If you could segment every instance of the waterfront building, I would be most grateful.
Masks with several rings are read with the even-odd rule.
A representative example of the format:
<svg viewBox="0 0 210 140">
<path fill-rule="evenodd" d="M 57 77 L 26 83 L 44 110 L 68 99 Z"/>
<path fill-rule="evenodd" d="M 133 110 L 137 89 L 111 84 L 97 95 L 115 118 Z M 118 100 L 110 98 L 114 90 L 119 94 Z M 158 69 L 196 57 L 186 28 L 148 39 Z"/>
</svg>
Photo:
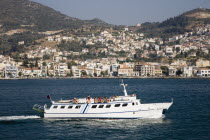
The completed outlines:
<svg viewBox="0 0 210 140">
<path fill-rule="evenodd" d="M 119 64 L 112 64 L 110 67 L 110 75 L 113 76 L 118 76 L 118 74 Z"/>
<path fill-rule="evenodd" d="M 0 60 L 0 77 L 4 75 L 3 72 L 4 74 L 4 67 L 5 67 L 3 63 L 1 62 L 1 58 Z"/>
<path fill-rule="evenodd" d="M 33 67 L 35 68 L 31 68 L 32 77 L 41 77 L 42 71 L 42 70 L 37 67 Z"/>
<path fill-rule="evenodd" d="M 133 68 L 129 68 L 125 67 L 126 68 L 119 68 L 118 71 L 118 75 L 121 76 L 126 77 L 133 76 Z"/>
<path fill-rule="evenodd" d="M 42 66 L 41 69 L 41 75 L 44 77 L 46 77 L 48 72 L 47 69 L 48 69 L 47 66 Z"/>
<path fill-rule="evenodd" d="M 20 72 L 24 74 L 22 75 L 25 77 L 40 77 L 42 73 L 42 70 L 37 67 L 32 67 L 34 68 L 26 68 L 22 70 L 22 68 Z"/>
<path fill-rule="evenodd" d="M 210 69 L 208 68 L 199 68 L 197 74 L 197 76 L 202 77 L 210 77 Z"/>
<path fill-rule="evenodd" d="M 133 76 L 133 69 L 131 64 L 127 63 L 122 63 L 124 64 L 120 65 L 120 68 L 118 70 L 118 76 L 125 76 L 125 77 L 129 76 Z"/>
<path fill-rule="evenodd" d="M 92 68 L 87 68 L 86 73 L 87 71 L 87 75 L 92 77 L 94 74 L 94 69 Z"/>
<path fill-rule="evenodd" d="M 10 65 L 12 64 L 5 66 L 5 78 L 16 78 L 18 75 L 18 67 L 15 65 Z"/>
<path fill-rule="evenodd" d="M 193 75 L 193 67 L 191 66 L 186 66 L 185 68 L 184 66 L 183 73 L 184 77 L 192 77 Z"/>
<path fill-rule="evenodd" d="M 176 76 L 176 73 L 177 69 L 171 66 L 169 66 L 169 76 Z"/>
<path fill-rule="evenodd" d="M 81 73 L 79 68 L 77 67 L 79 66 L 72 66 L 72 69 L 73 77 L 77 77 L 77 78 L 81 77 Z"/>
<path fill-rule="evenodd" d="M 147 63 L 143 63 L 139 62 L 141 63 L 135 63 L 135 67 L 134 70 L 139 72 L 139 76 L 154 76 L 155 74 L 154 69 L 155 71 L 155 66 Z"/>
<path fill-rule="evenodd" d="M 70 72 L 66 63 L 59 63 L 59 76 L 63 76 L 63 77 L 67 75 L 67 73 L 69 73 Z"/>
<path fill-rule="evenodd" d="M 162 76 L 162 70 L 160 69 L 155 69 L 154 72 L 155 76 Z"/>
</svg>

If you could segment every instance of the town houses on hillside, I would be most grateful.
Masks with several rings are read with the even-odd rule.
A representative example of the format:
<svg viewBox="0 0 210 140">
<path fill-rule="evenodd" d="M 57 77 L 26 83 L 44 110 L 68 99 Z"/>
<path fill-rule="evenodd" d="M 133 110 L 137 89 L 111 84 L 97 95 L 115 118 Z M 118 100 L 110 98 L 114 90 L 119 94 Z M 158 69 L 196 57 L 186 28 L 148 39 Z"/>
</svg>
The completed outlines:
<svg viewBox="0 0 210 140">
<path fill-rule="evenodd" d="M 160 38 L 146 38 L 143 33 L 135 33 L 126 28 L 120 31 L 106 30 L 106 29 L 98 34 L 92 34 L 84 36 L 65 36 L 60 34 L 54 35 L 49 34 L 46 40 L 48 42 L 56 42 L 56 44 L 60 44 L 62 42 L 76 42 L 88 46 L 96 46 L 95 50 L 90 47 L 83 47 L 81 51 L 67 50 L 60 50 L 57 46 L 49 47 L 38 45 L 26 52 L 20 54 L 19 59 L 8 56 L 0 55 L 0 77 L 5 78 L 30 78 L 53 77 L 72 77 L 76 78 L 85 77 L 168 77 L 210 77 L 210 25 L 205 25 L 207 26 L 197 28 L 193 31 L 171 37 L 167 40 Z M 100 57 L 80 59 L 81 56 L 85 56 L 91 53 Z M 102 46 L 97 48 L 98 43 Z"/>
<path fill-rule="evenodd" d="M 91 77 L 134 77 L 138 78 L 145 77 L 167 77 L 165 76 L 174 77 L 178 76 L 181 77 L 210 77 L 210 60 L 200 60 L 202 59 L 197 60 L 195 66 L 189 66 L 183 61 L 179 60 L 174 62 L 170 64 L 163 63 L 145 62 L 125 62 L 121 64 L 113 60 L 113 58 L 109 59 L 97 60 L 76 61 L 66 62 L 57 62 L 57 59 L 49 60 L 45 62 L 39 63 L 37 67 L 23 66 L 23 63 L 15 62 L 12 58 L 3 56 L 1 54 L 0 59 L 0 76 L 3 78 L 29 78 L 64 77 L 70 77 L 75 78 L 86 77 L 84 78 Z"/>
</svg>

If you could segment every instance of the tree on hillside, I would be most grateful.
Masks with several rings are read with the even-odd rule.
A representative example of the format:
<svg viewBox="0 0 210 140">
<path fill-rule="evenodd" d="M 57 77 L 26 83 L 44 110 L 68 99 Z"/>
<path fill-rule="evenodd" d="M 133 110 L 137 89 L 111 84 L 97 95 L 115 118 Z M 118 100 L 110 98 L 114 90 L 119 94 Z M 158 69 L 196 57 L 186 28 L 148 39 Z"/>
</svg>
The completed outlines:
<svg viewBox="0 0 210 140">
<path fill-rule="evenodd" d="M 176 49 L 176 53 L 179 53 L 180 51 L 180 47 L 177 47 Z"/>
<path fill-rule="evenodd" d="M 71 69 L 69 75 L 70 77 L 74 76 L 73 73 L 73 71 Z"/>
<path fill-rule="evenodd" d="M 103 77 L 105 76 L 105 72 L 103 71 L 101 71 L 100 76 Z"/>
<path fill-rule="evenodd" d="M 93 77 L 97 77 L 97 73 L 92 74 L 95 76 Z"/>
<path fill-rule="evenodd" d="M 42 63 L 43 66 L 47 66 L 47 63 L 45 62 Z"/>
<path fill-rule="evenodd" d="M 176 75 L 179 76 L 183 73 L 180 69 L 176 71 Z"/>
<path fill-rule="evenodd" d="M 27 61 L 29 60 L 24 60 L 22 64 L 22 66 L 27 67 L 28 67 L 29 62 Z"/>
<path fill-rule="evenodd" d="M 83 70 L 81 72 L 81 76 L 87 76 L 87 72 Z"/>
<path fill-rule="evenodd" d="M 28 59 L 28 55 L 26 54 L 24 54 L 24 59 Z"/>
<path fill-rule="evenodd" d="M 167 66 L 161 66 L 162 73 L 166 76 L 170 75 L 169 74 L 169 70 Z"/>
<path fill-rule="evenodd" d="M 31 62 L 30 64 L 30 68 L 33 68 L 34 67 L 34 63 Z"/>
<path fill-rule="evenodd" d="M 33 66 L 38 67 L 38 58 L 36 58 L 35 63 L 35 65 Z"/>
<path fill-rule="evenodd" d="M 68 67 L 68 69 L 71 69 L 72 66 L 76 66 L 78 64 L 73 61 L 72 61 L 67 63 Z"/>
<path fill-rule="evenodd" d="M 18 74 L 20 78 L 22 76 L 22 72 L 20 72 Z"/>
<path fill-rule="evenodd" d="M 44 55 L 43 56 L 43 60 L 49 60 L 50 59 L 50 55 L 46 55 L 48 54 Z"/>
<path fill-rule="evenodd" d="M 9 76 L 7 77 L 11 77 L 12 75 L 13 74 L 9 72 L 7 75 Z"/>
</svg>

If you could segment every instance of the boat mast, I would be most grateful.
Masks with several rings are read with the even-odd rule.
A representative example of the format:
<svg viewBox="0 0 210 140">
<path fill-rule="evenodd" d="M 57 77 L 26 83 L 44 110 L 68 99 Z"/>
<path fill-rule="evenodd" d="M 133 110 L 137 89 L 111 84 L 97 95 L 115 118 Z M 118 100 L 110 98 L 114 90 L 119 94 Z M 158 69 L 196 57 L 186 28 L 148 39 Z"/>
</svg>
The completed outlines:
<svg viewBox="0 0 210 140">
<path fill-rule="evenodd" d="M 124 90 L 123 91 L 125 96 L 128 96 L 126 88 L 127 84 L 124 84 L 122 79 L 122 83 L 119 85 L 123 86 Z"/>
</svg>

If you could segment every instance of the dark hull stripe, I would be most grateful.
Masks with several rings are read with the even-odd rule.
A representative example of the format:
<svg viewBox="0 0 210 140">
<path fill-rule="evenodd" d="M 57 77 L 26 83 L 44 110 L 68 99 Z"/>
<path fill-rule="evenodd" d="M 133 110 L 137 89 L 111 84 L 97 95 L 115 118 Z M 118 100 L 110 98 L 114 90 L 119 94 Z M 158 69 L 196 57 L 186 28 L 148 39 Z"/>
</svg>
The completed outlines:
<svg viewBox="0 0 210 140">
<path fill-rule="evenodd" d="M 87 104 L 83 112 L 83 115 L 86 110 L 88 106 L 88 104 Z"/>
</svg>

